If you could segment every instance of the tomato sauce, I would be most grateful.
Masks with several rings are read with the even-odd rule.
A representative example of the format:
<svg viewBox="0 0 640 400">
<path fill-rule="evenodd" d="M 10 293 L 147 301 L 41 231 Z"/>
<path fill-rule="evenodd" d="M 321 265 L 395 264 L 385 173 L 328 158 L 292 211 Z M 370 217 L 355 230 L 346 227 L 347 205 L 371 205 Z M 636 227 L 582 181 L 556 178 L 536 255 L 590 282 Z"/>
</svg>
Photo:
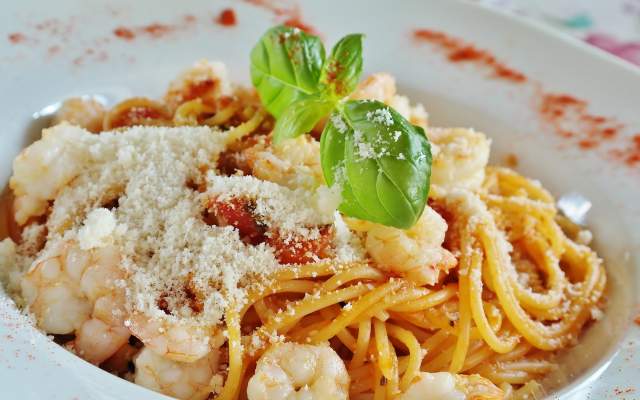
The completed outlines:
<svg viewBox="0 0 640 400">
<path fill-rule="evenodd" d="M 314 262 L 318 259 L 327 258 L 330 254 L 332 238 L 332 229 L 329 226 L 320 228 L 320 237 L 316 239 L 309 239 L 296 236 L 290 236 L 284 237 L 278 233 L 270 233 L 267 239 L 267 243 L 274 248 L 276 257 L 281 264 L 302 264 Z"/>
<path fill-rule="evenodd" d="M 253 245 L 261 244 L 265 241 L 266 226 L 258 221 L 254 214 L 255 205 L 250 200 L 235 198 L 227 201 L 213 201 L 210 208 L 217 219 L 217 226 L 232 226 L 237 229 L 242 240 Z"/>
</svg>

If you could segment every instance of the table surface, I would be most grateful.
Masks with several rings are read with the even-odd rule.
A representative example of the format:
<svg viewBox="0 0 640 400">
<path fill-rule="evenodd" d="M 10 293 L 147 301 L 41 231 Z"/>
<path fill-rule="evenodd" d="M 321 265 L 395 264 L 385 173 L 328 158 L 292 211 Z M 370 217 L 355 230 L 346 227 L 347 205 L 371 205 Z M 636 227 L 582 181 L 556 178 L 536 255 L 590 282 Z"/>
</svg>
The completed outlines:
<svg viewBox="0 0 640 400">
<path fill-rule="evenodd" d="M 484 0 L 476 0 L 480 3 L 541 21 L 569 35 L 575 36 L 588 43 L 600 48 L 632 63 L 640 66 L 640 0 Z"/>
</svg>

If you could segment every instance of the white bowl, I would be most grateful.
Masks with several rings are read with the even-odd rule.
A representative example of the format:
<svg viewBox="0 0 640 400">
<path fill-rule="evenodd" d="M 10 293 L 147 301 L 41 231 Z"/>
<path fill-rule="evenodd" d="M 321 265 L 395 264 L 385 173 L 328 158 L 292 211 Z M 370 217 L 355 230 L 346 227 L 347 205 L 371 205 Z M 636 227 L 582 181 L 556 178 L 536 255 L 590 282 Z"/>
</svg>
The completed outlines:
<svg viewBox="0 0 640 400">
<path fill-rule="evenodd" d="M 388 71 L 396 76 L 401 91 L 424 103 L 434 125 L 475 127 L 493 138 L 492 161 L 500 163 L 509 152 L 518 155 L 520 172 L 541 180 L 556 196 L 578 191 L 594 203 L 587 221 L 594 232 L 596 249 L 605 259 L 609 276 L 608 305 L 604 318 L 589 328 L 577 347 L 563 354 L 563 366 L 545 382 L 557 399 L 601 399 L 621 391 L 633 397 L 639 365 L 632 355 L 640 349 L 640 328 L 632 322 L 639 301 L 640 235 L 640 165 L 628 166 L 608 154 L 609 149 L 630 143 L 629 136 L 640 132 L 640 74 L 639 69 L 533 23 L 491 11 L 471 3 L 417 0 L 399 2 L 358 0 L 348 1 L 302 2 L 302 19 L 315 27 L 329 44 L 348 32 L 365 32 L 365 72 Z M 248 83 L 248 51 L 264 30 L 294 13 L 277 16 L 267 2 L 194 1 L 181 3 L 65 0 L 41 3 L 34 0 L 4 3 L 0 19 L 0 76 L 0 104 L 2 128 L 0 132 L 0 184 L 6 183 L 11 173 L 11 161 L 20 150 L 37 136 L 43 120 L 33 120 L 33 114 L 67 97 L 77 95 L 100 95 L 111 102 L 133 95 L 160 96 L 169 81 L 182 69 L 201 58 L 218 59 L 228 64 L 233 80 Z M 156 399 L 162 396 L 109 375 L 63 350 L 27 324 L 5 294 L 0 293 L 0 386 L 6 399 L 106 399 L 121 398 Z M 627 127 L 606 145 L 590 151 L 581 150 L 556 134 L 553 128 L 542 122 L 534 104 L 542 93 L 569 93 L 589 102 L 589 113 L 614 118 Z M 523 85 L 488 77 L 488 69 L 471 64 L 449 63 L 443 53 L 411 39 L 415 28 L 439 29 L 492 52 L 497 58 L 530 77 Z M 158 39 L 141 31 L 129 42 L 112 34 L 117 26 L 142 27 L 155 22 L 171 25 L 169 31 Z M 213 22 L 220 11 L 230 5 L 238 15 L 238 26 L 223 27 Z M 278 1 L 278 5 L 293 11 L 292 3 Z"/>
</svg>

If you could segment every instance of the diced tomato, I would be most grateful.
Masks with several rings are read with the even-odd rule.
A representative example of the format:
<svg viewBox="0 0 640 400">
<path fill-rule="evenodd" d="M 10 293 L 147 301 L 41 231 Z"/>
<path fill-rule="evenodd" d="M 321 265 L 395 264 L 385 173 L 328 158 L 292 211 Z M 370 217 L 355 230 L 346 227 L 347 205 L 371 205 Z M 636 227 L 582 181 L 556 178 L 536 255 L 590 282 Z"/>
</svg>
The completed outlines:
<svg viewBox="0 0 640 400">
<path fill-rule="evenodd" d="M 210 208 L 217 220 L 218 226 L 232 226 L 238 230 L 242 241 L 256 245 L 265 241 L 265 237 L 266 227 L 257 220 L 253 211 L 255 207 L 250 200 L 237 198 L 225 201 L 212 201 Z"/>
<path fill-rule="evenodd" d="M 303 238 L 296 236 L 286 238 L 276 232 L 272 232 L 267 238 L 267 242 L 275 251 L 276 256 L 279 262 L 283 264 L 301 264 L 313 262 L 318 258 L 327 258 L 330 254 L 333 233 L 330 226 L 320 227 L 320 237 L 314 240 Z"/>
</svg>

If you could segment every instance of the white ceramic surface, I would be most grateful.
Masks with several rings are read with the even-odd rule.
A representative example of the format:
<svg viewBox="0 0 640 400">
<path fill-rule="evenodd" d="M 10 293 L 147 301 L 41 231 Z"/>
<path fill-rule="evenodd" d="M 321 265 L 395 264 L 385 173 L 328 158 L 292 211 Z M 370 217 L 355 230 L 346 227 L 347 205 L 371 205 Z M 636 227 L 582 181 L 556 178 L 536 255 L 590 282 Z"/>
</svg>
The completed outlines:
<svg viewBox="0 0 640 400">
<path fill-rule="evenodd" d="M 507 153 L 515 153 L 520 161 L 518 170 L 541 181 L 557 196 L 576 190 L 594 203 L 586 221 L 595 233 L 597 249 L 606 260 L 609 277 L 609 306 L 604 319 L 591 327 L 577 347 L 563 356 L 564 364 L 546 383 L 551 388 L 560 386 L 549 398 L 576 399 L 602 399 L 619 397 L 630 399 L 639 397 L 640 357 L 640 327 L 631 322 L 639 310 L 640 236 L 640 166 L 630 168 L 608 159 L 604 150 L 586 152 L 570 147 L 541 122 L 532 104 L 539 89 L 572 94 L 589 101 L 592 113 L 613 117 L 627 126 L 621 136 L 640 133 L 640 70 L 571 39 L 561 37 L 543 27 L 469 3 L 437 0 L 385 1 L 358 0 L 352 1 L 301 1 L 302 17 L 318 29 L 329 44 L 348 32 L 365 32 L 365 72 L 388 71 L 396 75 L 401 91 L 424 103 L 435 125 L 472 126 L 487 133 L 493 140 L 492 159 L 499 163 Z M 198 0 L 181 2 L 159 1 L 99 1 L 65 0 L 41 2 L 34 1 L 4 2 L 0 16 L 0 184 L 6 183 L 11 172 L 11 160 L 34 136 L 34 113 L 71 95 L 100 95 L 111 102 L 133 95 L 159 96 L 176 73 L 201 57 L 227 62 L 234 80 L 247 83 L 249 50 L 261 33 L 280 19 L 266 8 L 243 2 Z M 0 292 L 0 399 L 157 399 L 163 397 L 113 377 L 59 348 L 23 321 L 5 295 Z M 442 54 L 410 38 L 414 28 L 432 28 L 455 35 L 484 48 L 532 79 L 524 86 L 488 79 L 484 70 L 446 62 Z M 115 37 L 112 31 L 119 26 L 143 26 L 156 22 L 175 25 L 175 30 L 157 40 L 143 33 L 130 42 Z M 226 28 L 212 22 L 219 12 L 231 5 L 238 15 L 238 26 Z M 7 35 L 19 32 L 25 36 L 21 43 L 11 43 Z M 186 14 L 196 16 L 196 21 L 183 19 Z"/>
</svg>

